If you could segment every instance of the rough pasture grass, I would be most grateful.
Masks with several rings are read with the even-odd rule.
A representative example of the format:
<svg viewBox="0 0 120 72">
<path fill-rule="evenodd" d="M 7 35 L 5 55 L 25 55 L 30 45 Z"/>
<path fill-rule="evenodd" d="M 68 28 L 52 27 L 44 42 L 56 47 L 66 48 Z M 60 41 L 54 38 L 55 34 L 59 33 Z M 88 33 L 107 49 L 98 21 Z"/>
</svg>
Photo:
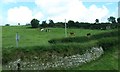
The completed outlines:
<svg viewBox="0 0 120 72">
<path fill-rule="evenodd" d="M 33 29 L 26 26 L 3 26 L 2 29 L 2 46 L 5 47 L 16 47 L 16 39 L 15 41 L 16 32 L 18 32 L 20 36 L 19 47 L 35 46 L 48 45 L 49 45 L 48 40 L 56 38 L 63 38 L 65 37 L 64 32 L 64 28 L 48 28 L 52 31 L 48 32 L 41 32 L 40 29 L 36 28 L 38 29 Z M 87 33 L 91 33 L 93 35 L 105 32 L 112 31 L 110 30 L 97 30 L 81 29 L 67 29 L 68 33 L 68 37 L 70 36 L 69 34 L 70 32 L 74 32 L 75 34 L 75 36 L 86 36 Z"/>
<path fill-rule="evenodd" d="M 3 27 L 3 35 L 2 33 L 3 37 L 3 47 L 6 46 L 4 47 L 9 47 L 10 46 L 15 47 L 15 42 L 16 44 L 15 38 L 16 32 L 18 32 L 20 36 L 20 40 L 19 45 L 20 47 L 29 46 L 44 45 L 48 45 L 47 41 L 49 40 L 47 39 L 54 38 L 59 37 L 57 38 L 62 37 L 63 37 L 63 34 L 61 32 L 62 32 L 60 28 L 60 32 L 59 30 L 57 30 L 57 33 L 55 29 L 52 29 L 51 32 L 47 32 L 46 34 L 46 32 L 42 32 L 38 29 L 33 29 L 23 26 L 19 26 L 21 27 Z"/>
<path fill-rule="evenodd" d="M 104 38 L 113 37 L 117 37 L 118 33 L 118 31 L 111 31 L 113 32 L 108 32 L 94 35 L 88 36 L 90 37 L 85 36 L 77 37 L 70 37 L 58 39 L 52 39 L 47 42 L 54 44 L 59 43 L 69 43 L 73 42 L 80 43 L 87 42 L 92 40 L 96 40 Z M 105 40 L 106 42 L 106 39 Z"/>
<path fill-rule="evenodd" d="M 86 52 L 86 50 L 88 50 L 95 46 L 96 46 L 94 42 L 92 43 L 81 44 L 77 43 L 79 44 L 74 43 L 64 44 L 59 44 L 47 46 L 37 46 L 29 47 L 25 48 L 27 47 L 19 48 L 21 47 L 17 48 L 13 47 L 8 49 L 7 48 L 3 48 L 3 59 L 2 63 L 4 64 L 7 63 L 11 61 L 16 61 L 14 60 L 21 58 L 23 61 L 28 60 L 26 61 L 33 60 L 34 62 L 34 57 L 37 56 L 41 58 L 46 59 L 48 57 L 52 57 L 48 55 L 55 55 L 64 57 L 65 56 L 69 56 L 77 54 L 82 54 Z"/>
<path fill-rule="evenodd" d="M 118 70 L 118 55 L 119 51 L 118 53 L 119 49 L 118 51 L 118 45 L 117 45 L 113 47 L 111 51 L 104 52 L 106 53 L 99 59 L 91 62 L 82 66 L 73 68 L 72 70 Z M 70 68 L 70 70 L 71 70 L 71 69 Z"/>
<path fill-rule="evenodd" d="M 35 48 L 33 47 L 38 46 L 42 46 L 41 45 L 43 46 L 45 45 L 49 46 L 48 40 L 55 38 L 63 38 L 64 36 L 64 29 L 62 28 L 51 28 L 51 32 L 48 33 L 44 32 L 40 32 L 40 30 L 38 29 L 34 29 L 28 28 L 24 26 L 19 26 L 21 27 L 3 27 L 3 51 L 5 46 L 5 48 L 8 52 L 7 53 L 9 56 L 12 52 L 14 54 L 13 50 L 9 55 L 10 50 L 6 49 L 6 47 L 12 48 L 16 49 L 15 46 L 15 36 L 16 32 L 19 32 L 20 34 L 20 39 L 21 37 L 20 44 L 20 48 L 24 48 L 26 49 L 28 48 L 28 50 L 33 51 Z M 118 54 L 118 50 L 111 50 L 110 52 L 110 50 L 104 54 L 103 57 L 102 57 L 96 61 L 94 61 L 83 66 L 82 66 L 75 68 L 72 69 L 76 70 L 103 70 L 111 70 L 118 69 L 117 63 L 118 65 L 118 60 L 117 56 Z M 114 30 L 97 30 L 81 29 L 68 29 L 68 33 L 71 32 L 75 32 L 76 36 L 86 36 L 87 33 L 92 33 L 92 35 L 99 34 L 101 33 L 113 31 Z M 89 46 L 91 46 L 91 42 L 92 44 L 96 43 L 96 40 L 94 40 L 89 42 L 90 44 Z M 59 50 L 62 46 L 56 45 L 54 46 L 58 48 Z M 83 45 L 88 47 L 87 45 L 84 45 L 89 43 L 87 42 L 86 42 L 81 44 L 83 44 Z M 114 48 L 111 49 L 115 49 L 119 46 L 115 46 Z M 26 46 L 32 46 L 31 49 L 29 49 L 29 47 Z M 70 43 L 68 43 L 68 45 L 73 45 Z M 65 47 L 64 45 L 67 45 L 65 44 L 63 45 L 63 49 Z M 38 49 L 37 51 L 39 51 L 39 49 L 38 47 L 36 49 Z M 10 58 L 14 56 L 12 54 Z M 76 45 L 72 44 L 76 47 L 77 49 Z M 72 53 L 74 50 L 72 52 L 72 48 L 71 51 Z M 35 53 L 36 51 L 32 52 Z M 61 52 L 63 52 L 62 49 Z M 31 54 L 33 55 L 34 54 L 30 53 Z M 12 47 L 9 46 L 14 46 Z M 32 48 L 33 48 L 34 48 L 33 50 Z M 78 46 L 78 43 L 77 44 Z M 46 49 L 47 51 L 47 48 Z"/>
</svg>

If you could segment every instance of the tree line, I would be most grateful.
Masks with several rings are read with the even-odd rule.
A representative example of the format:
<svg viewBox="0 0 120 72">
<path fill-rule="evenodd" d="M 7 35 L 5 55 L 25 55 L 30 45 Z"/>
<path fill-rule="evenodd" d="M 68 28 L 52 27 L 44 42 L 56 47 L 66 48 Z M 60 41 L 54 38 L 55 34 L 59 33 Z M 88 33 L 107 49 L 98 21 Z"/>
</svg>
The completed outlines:
<svg viewBox="0 0 120 72">
<path fill-rule="evenodd" d="M 118 24 L 120 24 L 120 17 L 116 19 L 115 17 L 111 16 L 107 19 L 109 21 L 105 23 L 99 23 L 99 19 L 97 19 L 96 18 L 95 23 L 81 22 L 77 22 L 79 21 L 75 22 L 73 20 L 69 20 L 66 24 L 67 24 L 67 28 L 79 28 L 92 29 L 100 29 L 113 28 L 117 28 Z M 49 27 L 64 27 L 65 22 L 60 22 L 54 23 L 54 21 L 50 19 L 48 24 L 46 21 L 42 21 L 42 22 L 43 23 L 39 24 L 40 21 L 36 19 L 32 19 L 30 23 L 31 23 L 32 28 L 36 28 L 40 27 L 44 28 Z"/>
<path fill-rule="evenodd" d="M 120 23 L 120 17 L 116 19 L 115 17 L 111 16 L 107 19 L 109 21 L 105 23 L 99 23 L 99 19 L 95 19 L 95 22 L 93 23 L 84 22 L 80 22 L 76 21 L 76 22 L 72 20 L 69 20 L 66 24 L 67 24 L 67 28 L 79 28 L 92 29 L 101 29 L 112 28 L 116 28 Z M 31 24 L 25 24 L 27 25 L 31 25 L 32 28 L 39 28 L 37 27 L 41 28 L 52 27 L 58 27 L 63 28 L 65 25 L 65 22 L 58 22 L 54 23 L 54 21 L 50 19 L 48 24 L 46 21 L 42 21 L 41 25 L 40 22 L 40 21 L 36 19 L 32 19 L 30 23 Z M 4 25 L 7 26 L 11 26 L 8 24 Z M 17 24 L 20 25 L 20 23 Z"/>
</svg>

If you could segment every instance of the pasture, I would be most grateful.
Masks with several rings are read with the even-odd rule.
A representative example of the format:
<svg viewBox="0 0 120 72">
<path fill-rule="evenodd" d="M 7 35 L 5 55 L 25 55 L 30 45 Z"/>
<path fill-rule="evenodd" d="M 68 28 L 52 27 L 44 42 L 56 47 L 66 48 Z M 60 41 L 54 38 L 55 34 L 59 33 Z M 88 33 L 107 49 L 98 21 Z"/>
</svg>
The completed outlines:
<svg viewBox="0 0 120 72">
<path fill-rule="evenodd" d="M 32 57 L 37 56 L 44 59 L 44 58 L 48 57 L 47 61 L 48 60 L 49 61 L 50 59 L 48 54 L 52 54 L 56 55 L 61 56 L 65 54 L 69 54 L 67 56 L 76 54 L 81 53 L 82 49 L 84 50 L 89 49 L 89 48 L 97 45 L 97 42 L 99 45 L 101 40 L 102 41 L 101 44 L 102 45 L 108 48 L 108 51 L 105 51 L 104 55 L 98 59 L 89 63 L 87 63 L 82 66 L 75 67 L 66 69 L 65 70 L 101 70 L 118 70 L 118 60 L 117 55 L 118 57 L 118 52 L 117 48 L 118 46 L 116 42 L 116 36 L 117 38 L 116 33 L 111 33 L 113 32 L 117 32 L 117 29 L 101 30 L 82 29 L 74 28 L 69 28 L 67 29 L 67 33 L 68 37 L 73 38 L 74 41 L 74 37 L 79 39 L 82 38 L 86 37 L 88 33 L 92 33 L 90 34 L 95 36 L 92 37 L 92 36 L 89 37 L 90 41 L 86 40 L 83 44 L 83 42 L 74 43 L 76 42 L 70 43 L 50 44 L 48 41 L 52 39 L 59 39 L 63 38 L 64 39 L 66 38 L 64 32 L 64 28 L 47 28 L 50 29 L 50 32 L 44 32 L 46 31 L 41 32 L 39 28 L 33 29 L 27 26 L 5 26 L 3 27 L 2 28 L 2 47 L 4 52 L 3 53 L 4 62 L 11 60 L 15 60 L 21 56 L 25 60 L 23 61 L 28 61 L 32 60 L 35 61 L 29 57 Z M 15 38 L 16 36 L 16 32 L 18 32 L 20 36 L 19 46 L 17 50 L 16 46 L 16 42 Z M 72 36 L 70 35 L 71 31 L 72 32 L 76 35 Z M 59 69 L 64 69 L 62 68 L 56 68 Z M 92 38 L 95 37 L 96 37 L 96 39 Z M 114 35 L 112 34 L 116 34 Z M 115 42 L 115 46 L 114 44 Z M 15 55 L 16 53 L 16 57 Z M 107 47 L 108 46 L 110 47 Z M 16 52 L 13 52 L 14 51 Z"/>
<path fill-rule="evenodd" d="M 20 47 L 36 46 L 47 45 L 49 45 L 48 40 L 58 38 L 64 38 L 65 36 L 64 32 L 64 28 L 48 28 L 52 31 L 48 32 L 41 32 L 39 28 L 35 29 L 30 28 L 26 26 L 9 26 L 11 27 L 7 26 L 3 26 L 5 27 L 2 27 L 2 46 L 5 47 L 16 47 L 16 41 L 15 36 L 16 38 L 16 32 L 18 32 L 20 37 L 19 46 Z M 88 34 L 86 33 L 91 33 L 93 35 L 106 32 L 113 31 L 111 30 L 98 30 L 82 29 L 67 29 L 68 34 L 67 34 L 69 38 L 70 36 L 69 32 L 70 34 L 70 32 L 74 32 L 77 37 L 85 36 Z"/>
</svg>

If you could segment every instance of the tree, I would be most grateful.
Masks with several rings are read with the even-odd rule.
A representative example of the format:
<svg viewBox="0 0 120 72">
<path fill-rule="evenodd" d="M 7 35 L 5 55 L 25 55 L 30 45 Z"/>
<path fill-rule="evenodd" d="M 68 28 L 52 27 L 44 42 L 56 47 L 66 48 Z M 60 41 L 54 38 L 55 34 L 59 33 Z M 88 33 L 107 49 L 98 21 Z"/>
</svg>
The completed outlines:
<svg viewBox="0 0 120 72">
<path fill-rule="evenodd" d="M 74 23 L 79 24 L 79 22 L 77 21 Z"/>
<path fill-rule="evenodd" d="M 32 18 L 31 23 L 32 28 L 38 28 L 39 22 L 39 20 L 35 19 L 33 19 Z"/>
<path fill-rule="evenodd" d="M 47 25 L 46 20 L 44 21 L 42 21 L 42 25 L 41 26 L 45 28 L 46 26 L 47 28 Z"/>
<path fill-rule="evenodd" d="M 10 24 L 6 24 L 5 26 L 10 26 Z"/>
<path fill-rule="evenodd" d="M 69 20 L 68 23 L 68 27 L 74 27 L 75 25 L 73 24 L 75 24 L 73 20 Z"/>
<path fill-rule="evenodd" d="M 95 22 L 97 25 L 99 23 L 99 19 L 96 19 Z"/>
<path fill-rule="evenodd" d="M 120 23 L 120 16 L 118 19 L 117 17 L 117 22 Z"/>
<path fill-rule="evenodd" d="M 112 23 L 116 23 L 115 17 L 111 16 L 108 18 L 108 21 Z"/>
<path fill-rule="evenodd" d="M 20 25 L 20 23 L 17 24 Z"/>
<path fill-rule="evenodd" d="M 79 26 L 80 28 L 80 25 L 78 21 L 76 21 L 74 25 L 74 26 L 78 28 Z"/>
<path fill-rule="evenodd" d="M 50 19 L 49 22 L 49 26 L 52 27 L 54 26 L 54 24 L 53 20 Z"/>
</svg>

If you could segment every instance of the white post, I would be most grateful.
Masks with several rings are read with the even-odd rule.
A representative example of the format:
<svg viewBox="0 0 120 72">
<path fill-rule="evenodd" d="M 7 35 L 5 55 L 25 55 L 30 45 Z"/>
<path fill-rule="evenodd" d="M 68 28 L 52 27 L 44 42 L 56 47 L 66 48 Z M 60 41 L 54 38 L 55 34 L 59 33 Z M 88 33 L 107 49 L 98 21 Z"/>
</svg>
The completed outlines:
<svg viewBox="0 0 120 72">
<path fill-rule="evenodd" d="M 67 37 L 67 33 L 66 22 L 66 18 L 65 20 L 65 37 Z"/>
<path fill-rule="evenodd" d="M 17 31 L 16 36 L 16 47 L 18 48 L 19 36 Z"/>
</svg>

